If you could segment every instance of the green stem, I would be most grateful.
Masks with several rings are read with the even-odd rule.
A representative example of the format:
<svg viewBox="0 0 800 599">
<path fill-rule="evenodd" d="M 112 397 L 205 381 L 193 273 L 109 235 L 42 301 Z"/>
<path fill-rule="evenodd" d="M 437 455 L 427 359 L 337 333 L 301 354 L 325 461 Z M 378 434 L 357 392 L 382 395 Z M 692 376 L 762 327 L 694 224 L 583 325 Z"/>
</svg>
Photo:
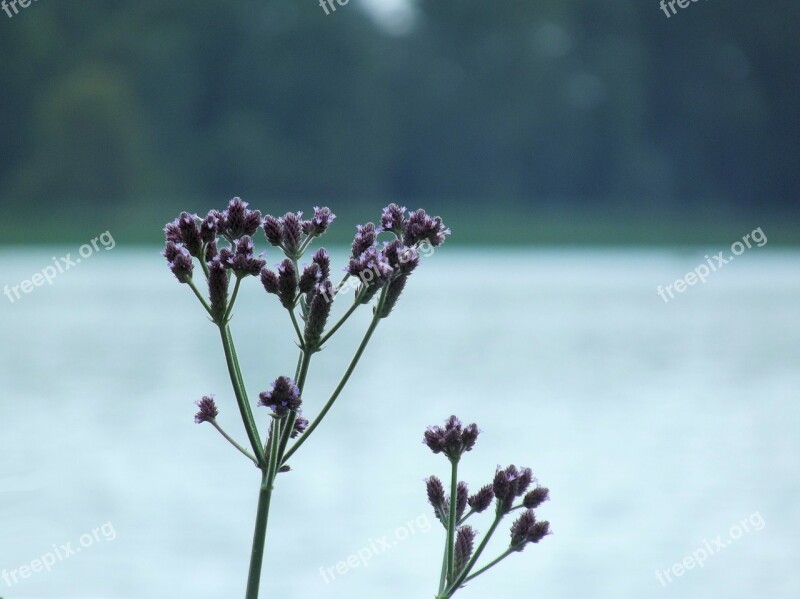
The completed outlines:
<svg viewBox="0 0 800 599">
<path fill-rule="evenodd" d="M 293 308 L 288 310 L 291 317 L 291 320 L 298 338 L 301 349 L 304 345 L 304 340 L 303 335 L 300 328 Z"/>
<path fill-rule="evenodd" d="M 265 457 L 258 432 L 248 400 L 229 327 L 225 325 L 219 325 L 220 333 L 227 363 L 229 374 L 245 429 L 258 464 L 265 465 Z"/>
<path fill-rule="evenodd" d="M 502 554 L 497 558 L 485 566 L 470 575 L 466 578 L 464 582 L 470 581 L 491 568 L 513 553 L 515 550 L 509 549 Z"/>
<path fill-rule="evenodd" d="M 485 549 L 489 541 L 499 525 L 502 519 L 504 514 L 498 512 L 494 521 L 468 563 L 446 590 L 444 596 L 449 598 L 462 585 L 482 553 Z"/>
<path fill-rule="evenodd" d="M 290 438 L 293 431 L 295 422 L 297 418 L 296 412 L 291 411 L 286 420 L 281 436 L 278 454 L 279 458 L 279 462 L 282 466 L 284 462 L 283 457 Z M 296 383 L 302 395 L 312 355 L 311 352 L 302 351 L 302 361 L 300 365 L 298 377 Z"/>
<path fill-rule="evenodd" d="M 302 256 L 312 241 L 315 238 L 309 235 L 302 243 L 297 252 L 298 256 Z"/>
<path fill-rule="evenodd" d="M 210 271 L 205 259 L 206 251 L 208 244 L 204 244 L 201 253 L 201 257 L 198 259 L 200 263 L 205 276 L 207 278 L 209 277 Z"/>
<path fill-rule="evenodd" d="M 230 319 L 235 302 L 239 291 L 240 285 L 242 278 L 237 275 L 233 293 L 228 304 L 223 321 L 226 324 Z"/>
<path fill-rule="evenodd" d="M 475 513 L 473 509 L 470 509 L 458 522 L 459 527 L 460 526 L 465 522 Z"/>
<path fill-rule="evenodd" d="M 232 445 L 249 459 L 252 460 L 257 467 L 259 466 L 257 461 L 254 456 L 238 443 L 217 423 L 215 419 L 209 421 L 224 438 L 229 441 Z"/>
<path fill-rule="evenodd" d="M 447 583 L 447 564 L 448 554 L 447 547 L 445 544 L 442 560 L 442 564 L 440 578 L 439 589 L 437 595 L 437 599 L 441 597 Z"/>
<path fill-rule="evenodd" d="M 455 532 L 457 520 L 457 495 L 458 473 L 458 459 L 451 458 L 451 489 L 448 513 L 448 522 L 446 546 L 447 556 L 447 578 L 448 582 L 452 582 L 455 576 L 454 569 L 454 546 Z"/>
<path fill-rule="evenodd" d="M 278 434 L 279 430 L 278 421 L 274 420 L 271 427 L 270 434 L 269 458 L 266 471 L 262 470 L 262 479 L 259 496 L 251 556 L 246 593 L 246 599 L 258 599 L 262 569 L 267 527 L 272 493 L 277 467 Z"/>
<path fill-rule="evenodd" d="M 321 346 L 340 328 L 360 305 L 360 301 L 366 291 L 365 287 L 356 297 L 353 303 L 339 320 L 321 339 L 318 346 Z"/>
<path fill-rule="evenodd" d="M 199 291 L 191 278 L 187 282 L 187 283 L 194 293 L 197 298 L 204 307 L 209 315 L 213 320 L 213 315 L 210 306 L 206 300 Z"/>
<path fill-rule="evenodd" d="M 288 459 L 305 443 L 327 414 L 344 388 L 358 363 L 376 328 L 380 320 L 379 315 L 386 296 L 386 291 L 388 287 L 384 287 L 371 322 L 362 341 L 341 380 L 331 396 L 315 420 L 311 423 L 306 431 L 286 453 L 283 458 L 281 464 L 285 464 Z"/>
<path fill-rule="evenodd" d="M 350 276 L 350 275 L 348 272 L 334 289 L 333 295 L 336 296 L 344 285 Z"/>
</svg>

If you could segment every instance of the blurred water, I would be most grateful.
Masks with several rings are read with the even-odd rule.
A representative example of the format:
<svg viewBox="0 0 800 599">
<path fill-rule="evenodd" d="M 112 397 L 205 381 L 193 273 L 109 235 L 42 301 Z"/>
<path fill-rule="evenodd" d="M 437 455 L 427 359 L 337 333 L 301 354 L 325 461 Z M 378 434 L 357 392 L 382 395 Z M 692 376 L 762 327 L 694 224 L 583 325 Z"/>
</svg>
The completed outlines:
<svg viewBox="0 0 800 599">
<path fill-rule="evenodd" d="M 702 262 L 705 251 L 456 251 L 447 247 L 422 263 L 396 313 L 379 327 L 370 350 L 326 423 L 293 461 L 294 472 L 280 477 L 270 526 L 264 597 L 433 597 L 438 579 L 442 531 L 431 524 L 421 479 L 431 473 L 446 474 L 446 462 L 420 445 L 421 431 L 452 413 L 479 423 L 484 433 L 461 470 L 474 487 L 489 481 L 497 463 L 531 465 L 554 499 L 539 510 L 557 533 L 511 559 L 458 595 L 463 599 L 671 597 L 794 598 L 800 595 L 800 501 L 799 451 L 800 253 L 756 248 L 666 305 L 655 292 Z M 0 298 L 0 406 L 0 569 L 13 570 L 110 522 L 117 538 L 96 537 L 78 553 L 10 587 L 0 579 L 3 597 L 157 598 L 161 597 L 243 597 L 258 474 L 209 427 L 193 424 L 193 400 L 214 391 L 222 407 L 221 423 L 243 441 L 218 339 L 188 289 L 172 280 L 156 250 L 131 252 L 120 247 L 94 256 L 13 304 Z M 253 279 L 243 289 L 233 329 L 252 398 L 278 374 L 292 374 L 297 356 L 286 317 Z M 306 413 L 313 415 L 337 381 L 369 319 L 363 309 L 314 361 L 306 396 Z M 654 576 L 757 511 L 765 523 L 663 588 Z M 17 284 L 73 248 L 2 252 L 3 284 Z M 392 547 L 326 584 L 320 572 L 386 536 Z M 504 529 L 486 557 L 499 553 L 508 537 Z"/>
</svg>

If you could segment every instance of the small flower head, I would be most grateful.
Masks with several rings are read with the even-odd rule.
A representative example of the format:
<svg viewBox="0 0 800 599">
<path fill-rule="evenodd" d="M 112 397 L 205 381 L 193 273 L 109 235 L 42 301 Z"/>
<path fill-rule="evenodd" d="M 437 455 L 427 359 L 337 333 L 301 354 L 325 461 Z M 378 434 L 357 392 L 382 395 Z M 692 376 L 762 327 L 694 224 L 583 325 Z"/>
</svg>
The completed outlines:
<svg viewBox="0 0 800 599">
<path fill-rule="evenodd" d="M 381 219 L 381 230 L 393 232 L 398 238 L 402 236 L 404 229 L 406 207 L 401 207 L 394 203 L 392 203 L 383 209 Z"/>
<path fill-rule="evenodd" d="M 427 241 L 432 246 L 436 247 L 442 244 L 451 233 L 450 229 L 445 226 L 440 217 L 431 217 L 423 209 L 419 209 L 411 214 L 405 223 L 405 228 L 403 238 L 405 245 L 412 246 L 423 241 Z"/>
<path fill-rule="evenodd" d="M 312 256 L 312 262 L 318 266 L 320 270 L 320 280 L 327 280 L 330 276 L 330 254 L 323 248 L 319 248 Z"/>
<path fill-rule="evenodd" d="M 231 250 L 225 249 L 224 259 L 227 266 L 231 268 L 238 276 L 258 276 L 265 265 L 265 261 L 259 257 L 254 256 L 255 249 L 251 236 L 245 235 L 234 241 Z"/>
<path fill-rule="evenodd" d="M 261 214 L 259 210 L 254 211 L 248 210 L 248 203 L 237 197 L 231 199 L 226 210 L 221 213 L 219 226 L 220 232 L 231 240 L 237 239 L 245 235 L 252 236 L 257 230 L 261 223 Z"/>
<path fill-rule="evenodd" d="M 300 293 L 304 294 L 310 292 L 321 279 L 320 270 L 319 266 L 315 263 L 312 262 L 311 264 L 305 267 L 301 276 L 300 277 L 298 285 Z"/>
<path fill-rule="evenodd" d="M 293 261 L 287 258 L 277 266 L 278 274 L 278 295 L 282 305 L 288 309 L 293 308 L 297 292 L 298 284 L 297 273 Z"/>
<path fill-rule="evenodd" d="M 209 274 L 208 281 L 210 304 L 213 318 L 215 322 L 221 323 L 224 319 L 227 308 L 229 280 L 227 269 L 218 256 L 209 263 Z"/>
<path fill-rule="evenodd" d="M 300 396 L 300 390 L 291 378 L 284 376 L 280 376 L 273 382 L 271 390 L 263 392 L 259 395 L 260 400 L 259 405 L 270 408 L 277 417 L 281 418 L 287 415 L 291 411 L 298 412 L 302 402 Z"/>
<path fill-rule="evenodd" d="M 212 421 L 217 417 L 219 412 L 215 403 L 213 395 L 207 395 L 197 402 L 198 411 L 195 416 L 195 422 L 198 424 Z"/>
<path fill-rule="evenodd" d="M 314 214 L 311 219 L 302 222 L 302 229 L 305 234 L 311 237 L 318 237 L 324 233 L 335 219 L 336 215 L 332 213 L 330 209 L 326 207 L 314 207 Z"/>
<path fill-rule="evenodd" d="M 187 283 L 191 280 L 193 271 L 193 261 L 188 251 L 181 245 L 176 244 L 172 242 L 168 242 L 163 253 L 167 260 L 170 269 L 180 283 Z"/>
<path fill-rule="evenodd" d="M 302 212 L 295 213 L 287 213 L 281 220 L 281 240 L 285 251 L 290 255 L 296 255 L 299 249 L 301 243 L 302 229 Z"/>
<path fill-rule="evenodd" d="M 428 501 L 434 509 L 436 516 L 441 520 L 444 514 L 446 499 L 445 490 L 442 482 L 437 476 L 432 476 L 427 479 L 425 479 Z"/>
<path fill-rule="evenodd" d="M 487 509 L 491 504 L 494 498 L 494 493 L 492 485 L 486 485 L 480 489 L 477 493 L 469 497 L 468 504 L 473 511 L 477 513 L 481 513 Z"/>
<path fill-rule="evenodd" d="M 321 337 L 327 322 L 332 307 L 333 287 L 329 280 L 326 280 L 315 287 L 309 296 L 308 313 L 304 333 L 305 346 L 308 351 L 315 351 L 319 349 Z"/>
<path fill-rule="evenodd" d="M 362 305 L 368 303 L 375 295 L 389 280 L 393 272 L 385 256 L 373 246 L 366 250 L 357 258 L 352 258 L 347 266 L 346 270 L 351 276 L 359 278 L 361 280 L 363 292 L 359 290 Z"/>
<path fill-rule="evenodd" d="M 526 509 L 534 509 L 538 507 L 544 502 L 549 500 L 549 488 L 538 486 L 527 493 L 523 499 L 523 504 Z"/>
<path fill-rule="evenodd" d="M 456 503 L 456 515 L 459 520 L 463 517 L 465 511 L 468 503 L 469 492 L 467 483 L 463 481 L 460 481 L 457 486 Z"/>
<path fill-rule="evenodd" d="M 468 562 L 472 554 L 474 546 L 474 541 L 477 533 L 471 526 L 465 525 L 457 529 L 455 544 L 455 555 L 454 559 L 455 573 L 457 574 L 461 572 Z"/>
<path fill-rule="evenodd" d="M 478 434 L 478 429 L 475 423 L 464 428 L 457 416 L 451 416 L 445 423 L 445 427 L 435 426 L 429 427 L 425 432 L 423 442 L 435 453 L 444 453 L 452 460 L 458 460 L 464 452 L 469 451 L 474 447 Z"/>
<path fill-rule="evenodd" d="M 521 552 L 528 543 L 537 543 L 550 533 L 549 526 L 549 522 L 545 521 L 540 522 L 536 520 L 533 510 L 527 510 L 516 519 L 512 525 L 510 532 L 511 536 L 510 549 Z"/>
<path fill-rule="evenodd" d="M 197 257 L 201 257 L 203 242 L 201 238 L 201 234 L 197 224 L 197 216 L 183 211 L 178 218 L 166 225 L 164 229 L 167 242 L 171 242 L 177 244 L 182 244 L 191 255 Z"/>
<path fill-rule="evenodd" d="M 533 476 L 530 468 L 517 469 L 515 465 L 511 465 L 505 469 L 497 468 L 493 486 L 494 493 L 503 509 L 507 511 L 511 506 L 515 498 L 522 496 L 533 481 Z"/>
<path fill-rule="evenodd" d="M 298 416 L 295 420 L 292 433 L 291 433 L 290 437 L 294 439 L 298 437 L 305 432 L 309 425 L 309 421 L 305 418 Z"/>
<path fill-rule="evenodd" d="M 419 264 L 420 256 L 418 251 L 414 248 L 404 246 L 400 240 L 396 240 L 384 244 L 382 252 L 392 269 L 400 273 L 407 275 L 414 271 Z"/>
<path fill-rule="evenodd" d="M 357 231 L 351 246 L 351 257 L 356 259 L 364 253 L 368 249 L 374 246 L 377 238 L 377 232 L 374 223 L 368 223 L 364 225 L 357 225 Z"/>
<path fill-rule="evenodd" d="M 203 242 L 207 243 L 211 243 L 215 241 L 218 233 L 221 217 L 220 213 L 215 210 L 211 210 L 200 224 L 200 236 Z"/>
<path fill-rule="evenodd" d="M 268 215 L 264 218 L 263 225 L 263 229 L 269 243 L 274 246 L 279 247 L 282 242 L 282 226 L 279 220 L 273 216 Z"/>
<path fill-rule="evenodd" d="M 218 248 L 216 240 L 212 240 L 206 244 L 205 252 L 204 256 L 206 263 L 210 263 L 214 258 L 218 256 Z"/>
<path fill-rule="evenodd" d="M 278 295 L 279 293 L 279 279 L 275 272 L 265 267 L 261 270 L 261 281 L 267 293 Z"/>
</svg>

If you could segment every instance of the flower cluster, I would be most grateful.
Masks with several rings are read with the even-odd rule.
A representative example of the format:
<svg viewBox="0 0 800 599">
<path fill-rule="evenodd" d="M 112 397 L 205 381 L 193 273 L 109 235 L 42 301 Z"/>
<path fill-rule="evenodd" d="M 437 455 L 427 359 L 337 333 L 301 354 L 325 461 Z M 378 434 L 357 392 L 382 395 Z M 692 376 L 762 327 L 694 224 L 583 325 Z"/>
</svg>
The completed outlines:
<svg viewBox="0 0 800 599">
<path fill-rule="evenodd" d="M 537 543 L 550 533 L 550 522 L 537 520 L 534 510 L 549 499 L 549 490 L 537 484 L 530 468 L 518 468 L 513 465 L 497 469 L 492 483 L 484 485 L 475 493 L 470 495 L 467 483 L 456 479 L 458 463 L 461 455 L 474 447 L 479 432 L 476 425 L 463 426 L 458 417 L 450 416 L 443 427 L 431 426 L 425 432 L 423 441 L 435 454 L 443 453 L 450 459 L 452 466 L 451 489 L 455 483 L 455 498 L 448 496 L 441 480 L 436 475 L 425 479 L 427 497 L 436 517 L 448 531 L 443 583 L 437 596 L 449 598 L 467 581 L 485 572 L 489 567 L 474 570 L 478 560 L 501 521 L 513 511 L 525 510 L 512 524 L 510 530 L 510 543 L 505 553 L 489 564 L 491 566 L 512 554 L 521 551 L 530 543 Z M 495 521 L 476 551 L 474 547 L 477 534 L 474 528 L 464 523 L 472 516 L 485 511 L 495 502 Z"/>
<path fill-rule="evenodd" d="M 512 525 L 510 533 L 511 537 L 510 549 L 514 551 L 522 551 L 528 543 L 537 543 L 550 533 L 548 521 L 537 521 L 534 511 L 530 509 L 524 512 Z"/>
<path fill-rule="evenodd" d="M 259 398 L 260 398 L 259 405 L 267 407 L 271 409 L 277 418 L 282 418 L 287 415 L 290 411 L 299 412 L 302 403 L 299 389 L 295 383 L 291 378 L 284 376 L 280 376 L 273 382 L 271 390 L 260 393 Z"/>
<path fill-rule="evenodd" d="M 478 427 L 474 423 L 464 427 L 459 419 L 455 416 L 451 416 L 445 423 L 445 427 L 431 426 L 425 431 L 423 441 L 435 454 L 444 453 L 451 460 L 458 461 L 464 452 L 471 451 L 477 440 L 479 433 Z"/>
</svg>

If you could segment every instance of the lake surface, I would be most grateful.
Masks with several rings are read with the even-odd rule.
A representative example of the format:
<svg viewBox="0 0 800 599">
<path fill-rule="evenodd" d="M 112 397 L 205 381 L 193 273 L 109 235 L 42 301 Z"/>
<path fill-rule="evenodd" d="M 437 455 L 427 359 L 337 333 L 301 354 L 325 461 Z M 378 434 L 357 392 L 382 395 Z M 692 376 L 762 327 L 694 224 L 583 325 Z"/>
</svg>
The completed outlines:
<svg viewBox="0 0 800 599">
<path fill-rule="evenodd" d="M 458 594 L 461 599 L 616 599 L 634 597 L 797 599 L 800 584 L 800 253 L 756 247 L 666 304 L 655 292 L 704 262 L 710 248 L 675 250 L 459 250 L 446 246 L 422 262 L 394 314 L 379 327 L 367 354 L 328 419 L 292 461 L 294 472 L 279 477 L 270 525 L 263 596 L 291 598 L 434 597 L 438 580 L 443 533 L 426 506 L 423 477 L 447 474 L 447 462 L 420 444 L 423 429 L 454 413 L 484 430 L 475 450 L 464 458 L 462 472 L 474 489 L 490 481 L 497 464 L 529 465 L 553 496 L 539 511 L 556 534 L 514 556 Z M 209 426 L 193 424 L 194 400 L 216 392 L 222 425 L 244 442 L 218 338 L 189 289 L 173 280 L 156 248 L 146 250 L 101 251 L 13 303 L 0 297 L 0 570 L 17 570 L 68 543 L 81 550 L 11 585 L 0 579 L 0 596 L 7 598 L 242 598 L 259 474 Z M 253 278 L 243 286 L 233 328 L 252 399 L 278 375 L 293 373 L 297 355 L 285 313 Z M 362 309 L 314 360 L 304 400 L 306 415 L 313 416 L 336 385 L 366 327 L 370 310 Z M 76 248 L 1 250 L 2 285 L 16 285 Z M 726 544 L 679 577 L 670 568 L 702 548 L 715 548 L 714 539 Z M 341 574 L 334 567 L 365 548 L 371 559 Z M 485 556 L 491 559 L 505 548 L 508 526 L 504 524 Z M 662 586 L 655 572 L 671 571 L 671 581 Z M 472 522 L 482 532 L 489 526 L 488 517 Z"/>
</svg>

